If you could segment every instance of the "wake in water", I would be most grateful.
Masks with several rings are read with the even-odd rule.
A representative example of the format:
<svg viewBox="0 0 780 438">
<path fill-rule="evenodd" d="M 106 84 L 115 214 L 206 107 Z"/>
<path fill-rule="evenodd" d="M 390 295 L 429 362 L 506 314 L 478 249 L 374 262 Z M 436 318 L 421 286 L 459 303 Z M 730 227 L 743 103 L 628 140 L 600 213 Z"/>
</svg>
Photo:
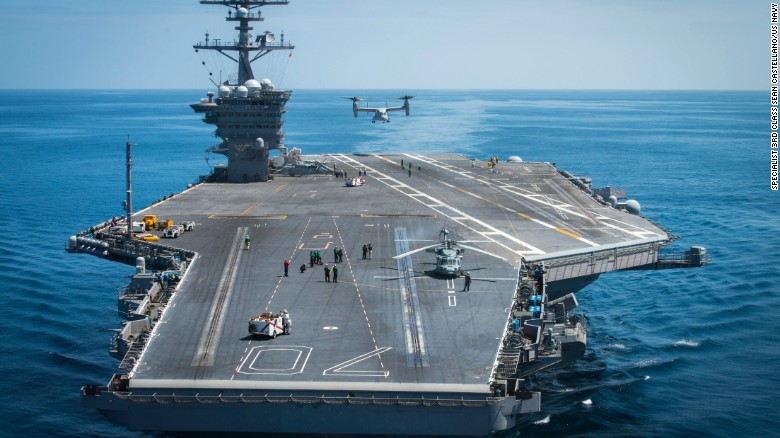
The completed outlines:
<svg viewBox="0 0 780 438">
<path fill-rule="evenodd" d="M 95 364 L 78 357 L 75 357 L 60 353 L 56 352 L 49 352 L 50 356 L 51 357 L 60 364 L 67 364 L 74 367 L 83 369 L 92 367 L 96 371 L 100 371 L 100 368 Z"/>
<path fill-rule="evenodd" d="M 701 343 L 702 342 L 684 339 L 675 342 L 671 345 L 674 347 L 698 348 L 701 344 Z"/>
<path fill-rule="evenodd" d="M 544 418 L 540 420 L 534 422 L 533 424 L 538 425 L 542 425 L 551 423 L 550 422 L 551 418 L 549 415 Z"/>
<path fill-rule="evenodd" d="M 674 364 L 679 358 L 677 357 L 664 358 L 659 356 L 638 360 L 633 365 L 634 368 L 644 369 L 647 368 L 662 368 L 666 366 Z"/>
</svg>

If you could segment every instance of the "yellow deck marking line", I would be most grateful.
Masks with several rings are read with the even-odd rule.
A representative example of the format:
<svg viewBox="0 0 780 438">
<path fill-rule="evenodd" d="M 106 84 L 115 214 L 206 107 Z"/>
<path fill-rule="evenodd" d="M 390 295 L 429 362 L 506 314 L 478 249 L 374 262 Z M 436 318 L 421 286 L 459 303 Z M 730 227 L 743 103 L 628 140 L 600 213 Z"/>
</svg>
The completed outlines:
<svg viewBox="0 0 780 438">
<path fill-rule="evenodd" d="M 572 206 L 563 202 L 557 205 L 552 203 L 553 198 L 545 195 L 545 200 L 536 199 L 541 195 L 522 193 L 520 188 L 508 185 L 496 186 L 510 193 L 529 199 L 561 211 L 585 218 L 586 216 L 578 212 L 571 210 Z M 445 170 L 456 173 L 462 173 L 460 168 L 445 163 L 441 164 L 436 160 L 417 154 L 406 154 L 407 156 Z M 604 225 L 641 238 L 647 238 L 643 234 L 652 235 L 657 235 L 656 233 L 643 229 L 633 225 L 617 221 L 635 229 L 642 230 L 639 232 L 635 232 L 621 228 L 603 221 L 599 221 Z M 541 222 L 550 229 L 554 229 L 579 240 L 591 246 L 600 246 L 598 244 L 581 237 L 556 229 L 558 227 L 549 226 Z M 490 186 L 494 186 L 489 180 L 482 178 L 477 180 Z M 538 221 L 528 216 L 517 213 L 530 220 L 537 222 Z M 502 207 L 504 207 L 497 204 L 493 204 Z M 604 218 L 608 219 L 614 220 L 610 218 Z"/>
<path fill-rule="evenodd" d="M 540 224 L 551 230 L 557 231 L 563 234 L 578 240 L 580 240 L 592 246 L 599 246 L 596 244 L 575 234 L 558 227 L 553 226 L 536 219 L 526 214 L 514 211 L 518 215 L 524 218 Z M 465 194 L 479 199 L 491 205 L 511 211 L 513 211 L 505 207 L 482 196 L 469 192 L 464 189 L 429 176 L 428 177 L 446 186 Z M 516 231 L 509 221 L 509 223 L 516 238 L 519 238 Z M 415 157 L 410 156 L 410 157 L 426 162 L 420 157 Z M 392 161 L 380 156 L 379 158 L 392 162 Z M 488 189 L 494 189 L 493 185 L 489 185 Z"/>
<path fill-rule="evenodd" d="M 517 215 L 540 224 L 548 228 L 578 240 L 580 240 L 592 246 L 598 246 L 598 245 L 580 236 L 558 227 L 553 226 L 536 219 L 526 214 L 514 211 Z M 463 193 L 479 199 L 494 206 L 507 210 L 512 211 L 512 210 L 479 195 L 471 193 L 461 188 L 429 176 L 432 179 L 446 186 L 454 189 Z M 426 157 L 419 155 L 415 156 L 410 154 L 405 154 L 410 158 L 416 159 L 438 167 L 446 168 L 448 166 L 426 161 Z M 517 233 L 510 221 L 510 225 L 517 238 Z M 487 188 L 492 189 L 496 188 L 491 183 Z M 381 156 L 380 158 L 390 161 Z M 452 169 L 446 169 L 452 171 Z"/>
<path fill-rule="evenodd" d="M 552 229 L 559 232 L 576 239 L 581 239 L 582 236 L 579 236 L 567 231 L 557 227 L 553 228 Z"/>
<path fill-rule="evenodd" d="M 424 193 L 413 187 L 403 183 L 399 180 L 392 177 L 376 169 L 364 165 L 358 161 L 344 154 L 331 154 L 333 158 L 343 163 L 354 166 L 358 165 L 371 171 L 374 179 L 380 182 L 406 196 L 430 208 L 440 214 L 451 219 L 478 234 L 484 235 L 496 233 L 503 236 L 507 239 L 519 244 L 528 250 L 522 251 L 516 250 L 499 241 L 489 238 L 492 242 L 504 248 L 517 255 L 525 255 L 544 254 L 544 251 L 538 249 L 486 223 L 475 217 L 470 216 L 459 210 L 442 202 L 428 194 Z M 465 224 L 463 220 L 457 220 L 456 217 L 463 217 L 487 229 L 489 231 L 480 231 L 470 226 Z M 430 206 L 430 205 L 443 205 L 442 209 Z M 376 154 L 371 156 L 390 161 Z M 411 190 L 417 193 L 409 193 L 401 189 Z M 450 210 L 449 214 L 441 209 Z M 434 202 L 434 204 L 429 204 L 426 202 Z M 453 213 L 458 216 L 452 216 Z"/>
<path fill-rule="evenodd" d="M 261 205 L 261 203 L 257 202 L 251 205 L 240 214 L 242 215 L 246 215 L 251 211 L 255 209 Z"/>
</svg>

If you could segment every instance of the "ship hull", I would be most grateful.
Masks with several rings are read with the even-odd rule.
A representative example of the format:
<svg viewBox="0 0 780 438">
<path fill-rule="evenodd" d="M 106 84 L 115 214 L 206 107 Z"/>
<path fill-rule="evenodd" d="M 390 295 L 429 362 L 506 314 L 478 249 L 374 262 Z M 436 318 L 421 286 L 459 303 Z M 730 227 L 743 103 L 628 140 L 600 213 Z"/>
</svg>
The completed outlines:
<svg viewBox="0 0 780 438">
<path fill-rule="evenodd" d="M 82 396 L 82 406 L 98 409 L 110 421 L 136 431 L 173 433 L 178 436 L 256 436 L 265 432 L 284 437 L 313 436 L 341 437 L 356 436 L 487 436 L 512 428 L 518 415 L 539 410 L 540 393 L 531 393 L 527 401 L 512 397 L 481 401 L 455 400 L 455 393 L 450 400 L 404 401 L 388 397 L 383 399 L 331 400 L 292 397 L 263 400 L 242 401 L 238 398 L 198 397 L 199 401 L 193 396 L 176 396 L 177 402 L 170 396 L 135 396 L 134 400 L 107 391 L 99 395 Z"/>
</svg>

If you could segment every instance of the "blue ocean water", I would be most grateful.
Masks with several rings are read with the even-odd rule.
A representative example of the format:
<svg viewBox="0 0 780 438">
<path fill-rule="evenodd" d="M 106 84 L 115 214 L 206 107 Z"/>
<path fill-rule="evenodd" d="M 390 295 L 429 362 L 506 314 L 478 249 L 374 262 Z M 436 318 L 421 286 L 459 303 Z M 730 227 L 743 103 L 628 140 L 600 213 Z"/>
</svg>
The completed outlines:
<svg viewBox="0 0 780 438">
<path fill-rule="evenodd" d="M 714 261 L 703 269 L 609 273 L 579 293 L 580 310 L 591 319 L 586 357 L 571 366 L 533 376 L 530 383 L 543 393 L 542 413 L 528 416 L 515 434 L 522 436 L 687 436 L 776 435 L 780 429 L 777 402 L 780 397 L 780 336 L 774 324 L 780 301 L 777 267 L 780 196 L 769 189 L 769 123 L 767 96 L 760 92 L 510 91 L 415 91 L 411 117 L 394 115 L 391 124 L 373 125 L 365 118 L 354 120 L 345 97 L 356 92 L 303 90 L 294 92 L 286 118 L 287 144 L 307 152 L 458 152 L 478 157 L 519 155 L 528 161 L 550 161 L 575 174 L 593 178 L 594 186 L 610 185 L 627 189 L 642 205 L 643 213 L 682 238 L 672 246 L 680 250 L 694 244 L 707 246 Z M 88 256 L 65 253 L 67 237 L 120 212 L 124 193 L 124 144 L 129 133 L 134 144 L 134 203 L 139 208 L 198 179 L 216 160 L 205 161 L 203 150 L 219 141 L 187 106 L 205 94 L 199 91 L 5 91 L 0 109 L 0 222 L 7 225 L 0 251 L 0 289 L 2 293 L 0 343 L 0 436 L 139 436 L 105 421 L 97 411 L 79 408 L 78 391 L 83 383 L 105 382 L 118 364 L 106 353 L 111 329 L 117 328 L 116 290 L 127 283 L 133 268 Z M 370 90 L 358 92 L 379 105 L 396 93 Z"/>
</svg>

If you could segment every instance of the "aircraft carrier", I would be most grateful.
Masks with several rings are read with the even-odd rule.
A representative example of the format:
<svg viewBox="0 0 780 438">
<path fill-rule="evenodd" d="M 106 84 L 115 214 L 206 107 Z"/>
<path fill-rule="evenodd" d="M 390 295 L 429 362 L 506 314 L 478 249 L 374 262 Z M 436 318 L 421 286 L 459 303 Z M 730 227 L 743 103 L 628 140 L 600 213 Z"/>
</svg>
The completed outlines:
<svg viewBox="0 0 780 438">
<path fill-rule="evenodd" d="M 541 395 L 524 387 L 525 376 L 582 357 L 587 339 L 587 319 L 577 314 L 575 293 L 607 271 L 701 266 L 707 261 L 705 248 L 695 247 L 680 256 L 664 256 L 661 250 L 675 237 L 640 214 L 638 203 L 594 194 L 587 178 L 578 178 L 552 165 L 455 154 L 328 154 L 312 156 L 285 145 L 282 119 L 291 91 L 277 90 L 269 79 L 255 80 L 250 63 L 275 50 L 291 50 L 294 46 L 266 31 L 253 38 L 250 23 L 262 21 L 261 6 L 286 5 L 288 1 L 204 0 L 200 4 L 227 6 L 239 38 L 229 43 L 207 39 L 194 49 L 214 50 L 238 61 L 238 73 L 192 106 L 223 140 L 210 151 L 227 155 L 227 162 L 202 182 L 139 211 L 132 211 L 132 144 L 127 146 L 127 215 L 94 226 L 71 237 L 67 250 L 136 265 L 137 273 L 118 299 L 118 312 L 127 319 L 110 344 L 120 368 L 106 383 L 82 386 L 81 405 L 98 410 L 111 421 L 133 430 L 192 435 L 275 433 L 284 436 L 486 436 L 513 428 L 521 415 L 540 411 Z M 268 337 L 247 331 L 248 321 L 263 314 Z M 169 238 L 147 228 L 162 223 Z M 135 230 L 133 224 L 145 218 L 148 223 Z M 273 322 L 284 316 L 284 327 Z"/>
</svg>

